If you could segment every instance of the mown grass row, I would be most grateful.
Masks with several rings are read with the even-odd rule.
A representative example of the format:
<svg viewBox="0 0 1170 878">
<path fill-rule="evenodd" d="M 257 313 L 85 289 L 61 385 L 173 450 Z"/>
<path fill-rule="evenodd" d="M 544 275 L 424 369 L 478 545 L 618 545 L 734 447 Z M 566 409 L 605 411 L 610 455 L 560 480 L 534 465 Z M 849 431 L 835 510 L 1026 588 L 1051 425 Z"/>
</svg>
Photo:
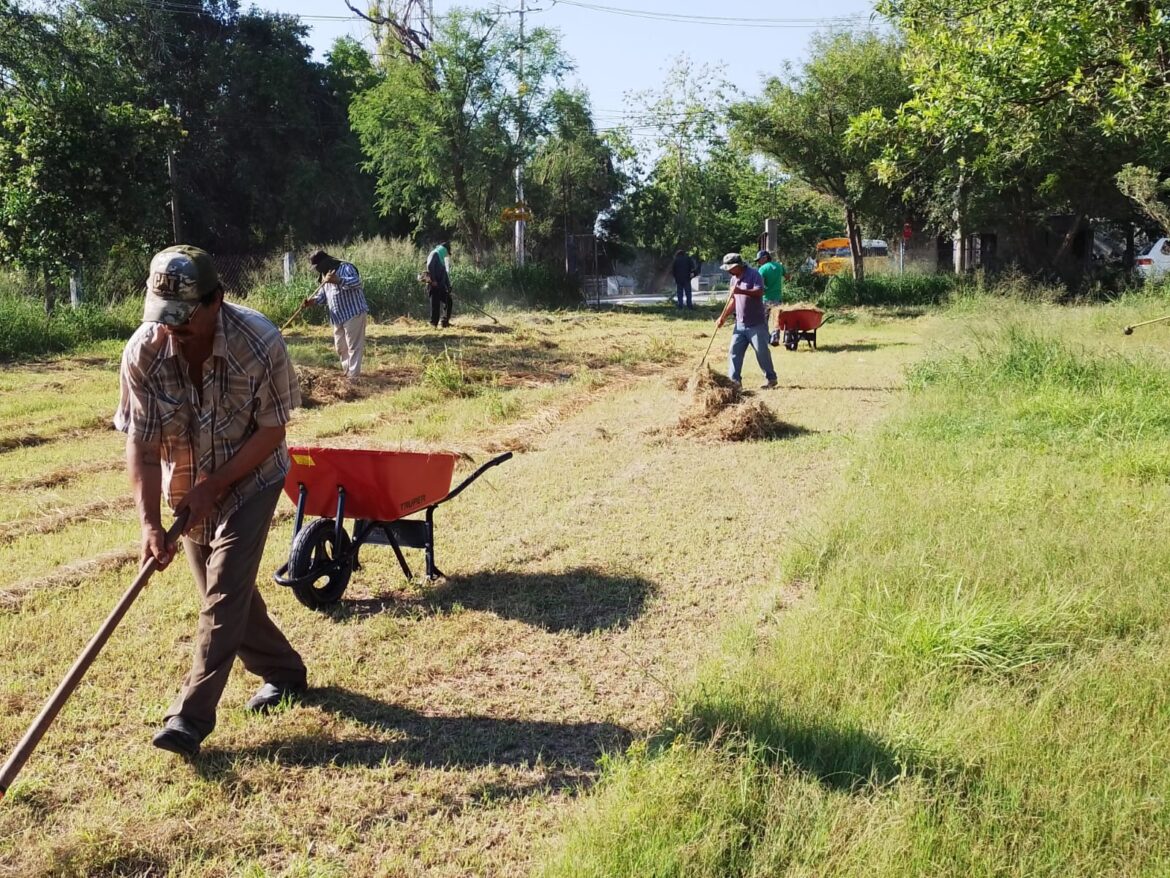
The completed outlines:
<svg viewBox="0 0 1170 878">
<path fill-rule="evenodd" d="M 549 854 L 545 876 L 953 875 L 964 876 L 1164 875 L 1170 867 L 1170 601 L 1164 581 L 1170 560 L 1165 534 L 1170 523 L 1170 370 L 1162 358 L 1086 347 L 1083 312 L 1003 310 L 985 303 L 971 318 L 996 321 L 997 331 L 956 352 L 942 353 L 912 370 L 910 401 L 864 456 L 842 494 L 835 521 L 818 537 L 789 547 L 788 576 L 808 589 L 808 597 L 762 633 L 743 625 L 688 693 L 657 740 L 608 762 L 602 781 Z"/>
</svg>

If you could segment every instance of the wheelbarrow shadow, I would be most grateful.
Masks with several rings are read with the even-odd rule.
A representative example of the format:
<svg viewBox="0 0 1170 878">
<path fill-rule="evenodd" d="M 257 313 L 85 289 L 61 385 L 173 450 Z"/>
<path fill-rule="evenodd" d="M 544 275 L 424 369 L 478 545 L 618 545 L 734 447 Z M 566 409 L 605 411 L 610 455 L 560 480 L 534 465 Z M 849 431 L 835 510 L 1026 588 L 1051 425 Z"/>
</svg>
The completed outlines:
<svg viewBox="0 0 1170 878">
<path fill-rule="evenodd" d="M 637 576 L 608 574 L 589 566 L 553 573 L 492 571 L 452 576 L 417 595 L 397 595 L 384 598 L 344 600 L 330 613 L 335 621 L 390 612 L 402 612 L 420 608 L 448 611 L 454 608 L 493 613 L 501 618 L 520 621 L 551 632 L 573 632 L 582 634 L 625 627 L 641 615 L 649 598 L 658 590 L 656 584 Z"/>
<path fill-rule="evenodd" d="M 496 795 L 519 796 L 540 790 L 569 788 L 588 781 L 604 753 L 624 750 L 634 737 L 630 729 L 608 722 L 558 722 L 484 716 L 430 716 L 341 687 L 312 688 L 301 701 L 305 707 L 316 708 L 361 726 L 368 734 L 347 735 L 342 741 L 314 735 L 299 735 L 249 747 L 205 750 L 193 765 L 199 776 L 221 783 L 233 783 L 238 777 L 238 762 L 271 761 L 284 766 L 324 765 L 378 767 L 399 761 L 417 767 L 471 769 L 486 766 L 544 767 L 540 782 L 515 786 L 494 784 Z"/>
<path fill-rule="evenodd" d="M 816 351 L 823 353 L 838 353 L 871 352 L 890 347 L 908 346 L 907 342 L 898 341 L 870 342 L 860 342 L 830 343 L 818 344 Z"/>
</svg>

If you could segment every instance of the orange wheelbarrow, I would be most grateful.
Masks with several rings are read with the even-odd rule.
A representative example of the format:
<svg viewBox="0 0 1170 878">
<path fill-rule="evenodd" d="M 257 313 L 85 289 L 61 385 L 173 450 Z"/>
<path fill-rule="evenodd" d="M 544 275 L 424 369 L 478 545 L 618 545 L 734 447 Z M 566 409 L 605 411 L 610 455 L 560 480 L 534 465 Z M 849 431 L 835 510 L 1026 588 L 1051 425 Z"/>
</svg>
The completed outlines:
<svg viewBox="0 0 1170 878">
<path fill-rule="evenodd" d="M 816 308 L 795 308 L 779 310 L 778 327 L 783 336 L 783 346 L 790 351 L 796 351 L 801 340 L 806 341 L 811 349 L 816 349 L 816 341 L 817 331 L 828 319 L 824 312 Z"/>
<path fill-rule="evenodd" d="M 426 577 L 431 580 L 443 576 L 434 559 L 434 511 L 442 504 L 454 498 L 489 469 L 513 457 L 511 451 L 491 459 L 452 489 L 451 484 L 456 458 L 455 454 L 310 447 L 290 447 L 291 466 L 285 481 L 284 490 L 296 506 L 289 560 L 274 573 L 275 583 L 291 588 L 297 600 L 310 609 L 320 609 L 339 601 L 358 563 L 359 548 L 367 544 L 390 545 L 407 579 L 413 577 L 402 547 L 424 549 Z M 343 524 L 347 516 L 354 519 L 352 539 Z M 305 516 L 319 516 L 306 526 Z M 420 512 L 424 518 L 406 518 Z"/>
</svg>

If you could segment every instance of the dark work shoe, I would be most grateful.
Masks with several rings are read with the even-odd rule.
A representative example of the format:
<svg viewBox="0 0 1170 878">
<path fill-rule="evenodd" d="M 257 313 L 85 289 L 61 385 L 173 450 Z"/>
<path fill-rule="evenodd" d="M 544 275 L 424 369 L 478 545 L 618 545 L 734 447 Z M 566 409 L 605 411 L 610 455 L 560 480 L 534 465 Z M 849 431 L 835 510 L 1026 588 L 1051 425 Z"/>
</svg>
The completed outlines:
<svg viewBox="0 0 1170 878">
<path fill-rule="evenodd" d="M 181 716 L 175 716 L 167 719 L 162 730 L 156 733 L 151 741 L 155 747 L 172 752 L 190 759 L 197 755 L 200 749 L 201 737 L 195 729 Z"/>
<path fill-rule="evenodd" d="M 257 691 L 252 698 L 247 701 L 245 706 L 246 710 L 256 713 L 266 713 L 284 702 L 294 702 L 308 690 L 304 684 L 287 684 L 265 683 Z"/>
<path fill-rule="evenodd" d="M 761 384 L 761 389 L 773 389 L 777 387 L 778 383 L 777 379 L 771 379 L 766 381 L 762 386 Z"/>
</svg>

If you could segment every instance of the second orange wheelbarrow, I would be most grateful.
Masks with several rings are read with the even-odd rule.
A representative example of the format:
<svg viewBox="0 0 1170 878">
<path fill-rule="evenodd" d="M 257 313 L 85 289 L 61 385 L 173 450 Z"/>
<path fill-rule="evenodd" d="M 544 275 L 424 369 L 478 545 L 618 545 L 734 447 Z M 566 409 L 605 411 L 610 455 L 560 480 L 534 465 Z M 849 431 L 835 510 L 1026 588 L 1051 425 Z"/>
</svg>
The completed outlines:
<svg viewBox="0 0 1170 878">
<path fill-rule="evenodd" d="M 822 310 L 815 308 L 793 308 L 780 310 L 778 320 L 778 329 L 782 334 L 784 347 L 791 351 L 796 351 L 801 340 L 806 341 L 810 348 L 816 349 L 817 331 L 828 319 Z"/>
</svg>

